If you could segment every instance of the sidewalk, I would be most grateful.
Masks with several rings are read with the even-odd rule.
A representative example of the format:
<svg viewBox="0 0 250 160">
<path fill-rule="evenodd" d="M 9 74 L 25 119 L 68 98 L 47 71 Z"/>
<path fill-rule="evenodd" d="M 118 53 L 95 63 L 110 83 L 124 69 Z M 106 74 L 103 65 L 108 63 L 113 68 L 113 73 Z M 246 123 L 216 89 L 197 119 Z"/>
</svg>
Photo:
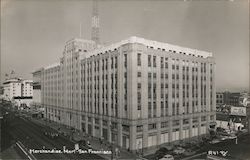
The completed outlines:
<svg viewBox="0 0 250 160">
<path fill-rule="evenodd" d="M 64 125 L 56 123 L 56 122 L 47 122 L 41 119 L 35 119 L 33 118 L 32 120 L 37 123 L 44 125 L 46 125 L 64 134 L 69 136 L 71 141 L 75 143 L 80 140 L 85 140 L 86 142 L 89 141 L 93 150 L 95 150 L 99 151 L 100 150 L 109 151 L 113 148 L 114 151 L 116 147 L 117 148 L 118 148 L 120 153 L 118 157 L 118 159 L 140 159 L 139 157 L 134 154 L 131 153 L 124 149 L 120 148 L 120 147 L 115 145 L 113 146 L 111 147 L 111 144 L 106 141 L 103 140 L 101 144 L 99 139 L 87 135 L 81 134 L 77 132 L 74 132 L 69 128 Z M 111 159 L 111 156 L 113 155 L 105 154 L 100 154 L 98 155 L 106 159 Z M 115 159 L 115 157 L 112 158 Z"/>
</svg>

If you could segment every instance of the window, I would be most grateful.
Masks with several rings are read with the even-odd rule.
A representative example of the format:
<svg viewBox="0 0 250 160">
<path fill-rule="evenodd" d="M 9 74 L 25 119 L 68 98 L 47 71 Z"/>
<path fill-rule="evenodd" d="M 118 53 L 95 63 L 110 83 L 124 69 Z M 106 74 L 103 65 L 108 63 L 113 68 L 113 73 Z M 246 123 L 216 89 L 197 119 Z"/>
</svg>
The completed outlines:
<svg viewBox="0 0 250 160">
<path fill-rule="evenodd" d="M 95 118 L 95 124 L 99 124 L 99 119 Z"/>
<path fill-rule="evenodd" d="M 115 68 L 117 68 L 117 57 L 115 57 Z M 99 67 L 99 62 L 98 65 Z"/>
<path fill-rule="evenodd" d="M 92 120 L 91 117 L 88 117 L 88 121 L 90 122 Z"/>
<path fill-rule="evenodd" d="M 206 116 L 202 116 L 201 119 L 201 121 L 206 121 Z"/>
<path fill-rule="evenodd" d="M 169 74 L 165 73 L 165 78 L 168 79 L 168 75 Z"/>
<path fill-rule="evenodd" d="M 162 82 L 161 84 L 161 89 L 165 88 L 164 87 L 164 84 Z"/>
<path fill-rule="evenodd" d="M 153 67 L 156 67 L 156 56 L 153 56 Z"/>
<path fill-rule="evenodd" d="M 152 123 L 154 124 L 148 124 L 148 130 L 151 130 L 156 129 L 156 123 Z"/>
<path fill-rule="evenodd" d="M 164 74 L 162 72 L 161 74 L 161 79 L 165 78 L 164 77 Z"/>
<path fill-rule="evenodd" d="M 122 125 L 122 130 L 126 132 L 129 132 L 129 126 L 125 125 Z"/>
<path fill-rule="evenodd" d="M 166 82 L 165 87 L 166 88 L 168 88 L 168 84 Z"/>
<path fill-rule="evenodd" d="M 142 132 L 143 130 L 143 126 L 141 125 L 139 126 L 137 126 L 137 132 Z"/>
<path fill-rule="evenodd" d="M 153 73 L 153 78 L 156 78 L 156 73 Z"/>
<path fill-rule="evenodd" d="M 174 120 L 173 122 L 173 126 L 176 126 L 180 125 L 180 121 L 178 120 Z"/>
<path fill-rule="evenodd" d="M 137 56 L 137 65 L 140 66 L 141 66 L 141 53 L 138 53 Z"/>
<path fill-rule="evenodd" d="M 161 122 L 161 128 L 167 128 L 168 126 L 168 121 L 164 122 Z"/>
<path fill-rule="evenodd" d="M 127 67 L 127 54 L 124 54 L 124 66 Z"/>
<path fill-rule="evenodd" d="M 113 60 L 113 56 L 111 59 L 111 67 L 113 70 L 113 64 L 114 64 Z"/>
<path fill-rule="evenodd" d="M 137 77 L 141 77 L 141 72 L 137 72 Z"/>
<path fill-rule="evenodd" d="M 152 64 L 151 59 L 151 55 L 148 55 L 148 67 L 151 67 L 151 62 Z"/>
<path fill-rule="evenodd" d="M 184 124 L 189 124 L 189 119 L 183 119 L 183 124 L 186 125 Z"/>
<path fill-rule="evenodd" d="M 164 68 L 164 61 L 163 63 L 164 58 L 162 56 L 161 59 L 161 68 Z"/>
<path fill-rule="evenodd" d="M 193 119 L 193 123 L 197 123 L 198 122 L 198 118 L 196 117 L 194 118 Z"/>
<path fill-rule="evenodd" d="M 168 67 L 168 62 L 166 60 L 165 65 L 166 70 Z"/>
<path fill-rule="evenodd" d="M 113 129 L 117 129 L 118 127 L 116 122 L 111 122 L 111 128 Z"/>
<path fill-rule="evenodd" d="M 141 83 L 138 83 L 137 88 L 138 86 L 138 90 L 141 89 Z"/>
<path fill-rule="evenodd" d="M 141 104 L 138 104 L 137 109 L 137 110 L 141 110 Z"/>
<path fill-rule="evenodd" d="M 148 73 L 148 78 L 150 79 L 152 77 L 151 73 Z"/>
</svg>

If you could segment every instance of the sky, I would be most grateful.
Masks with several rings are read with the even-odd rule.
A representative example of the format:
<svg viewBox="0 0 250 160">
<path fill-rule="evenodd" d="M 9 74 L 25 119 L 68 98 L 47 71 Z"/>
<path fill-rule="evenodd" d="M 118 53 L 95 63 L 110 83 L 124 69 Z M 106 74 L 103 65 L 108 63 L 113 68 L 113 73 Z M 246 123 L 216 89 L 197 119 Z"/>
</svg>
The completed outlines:
<svg viewBox="0 0 250 160">
<path fill-rule="evenodd" d="M 99 0 L 100 34 L 100 39 L 102 43 L 107 44 L 120 41 L 131 36 L 137 36 L 148 39 L 206 51 L 212 52 L 216 62 L 216 85 L 217 91 L 240 91 L 249 90 L 249 0 L 192 0 L 132 0 Z M 80 36 L 80 23 L 83 39 L 90 39 L 91 24 L 92 4 L 92 0 L 1 0 L 1 81 L 5 79 L 5 73 L 10 73 L 13 69 L 17 75 L 23 78 L 32 79 L 32 72 L 37 69 L 59 61 L 66 41 L 72 38 Z"/>
</svg>

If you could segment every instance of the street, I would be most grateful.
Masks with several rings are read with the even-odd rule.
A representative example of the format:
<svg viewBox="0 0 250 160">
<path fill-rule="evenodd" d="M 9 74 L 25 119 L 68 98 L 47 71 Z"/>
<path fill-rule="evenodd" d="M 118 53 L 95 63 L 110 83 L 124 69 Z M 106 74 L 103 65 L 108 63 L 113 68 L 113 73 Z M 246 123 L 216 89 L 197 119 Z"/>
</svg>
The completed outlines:
<svg viewBox="0 0 250 160">
<path fill-rule="evenodd" d="M 250 158 L 250 147 L 249 149 L 250 143 L 250 135 L 248 134 L 249 135 L 244 135 L 239 138 L 238 139 L 238 144 L 235 143 L 235 139 L 230 140 L 226 140 L 215 144 L 208 144 L 204 146 L 201 150 L 202 154 L 203 152 L 207 153 L 199 156 L 195 156 L 195 159 L 205 159 L 206 159 L 208 154 L 209 155 L 220 157 L 231 160 L 246 160 Z M 194 159 L 194 158 L 183 158 L 186 160 L 190 159 Z"/>
<path fill-rule="evenodd" d="M 65 153 L 63 149 L 65 145 L 65 148 L 69 151 L 74 151 L 75 144 L 68 139 L 60 135 L 57 137 L 52 139 L 45 135 L 43 131 L 49 128 L 45 126 L 39 125 L 28 118 L 16 116 L 13 112 L 9 111 L 10 110 L 3 109 L 4 113 L 8 112 L 8 115 L 5 116 L 5 124 L 4 128 L 5 132 L 9 132 L 9 134 L 3 134 L 6 136 L 1 138 L 11 143 L 13 147 L 18 148 L 17 145 L 23 146 L 23 149 L 27 151 L 27 152 L 31 157 L 33 159 L 104 159 L 96 154 L 90 154 L 83 151 L 82 154 L 70 152 Z M 61 151 L 60 153 L 41 153 L 48 151 L 54 150 Z M 88 150 L 83 146 L 79 146 L 84 151 Z M 31 154 L 30 154 L 30 151 L 38 151 Z M 26 155 L 22 155 L 23 158 Z M 18 144 L 15 143 L 18 142 Z M 20 151 L 17 152 L 20 153 Z"/>
</svg>

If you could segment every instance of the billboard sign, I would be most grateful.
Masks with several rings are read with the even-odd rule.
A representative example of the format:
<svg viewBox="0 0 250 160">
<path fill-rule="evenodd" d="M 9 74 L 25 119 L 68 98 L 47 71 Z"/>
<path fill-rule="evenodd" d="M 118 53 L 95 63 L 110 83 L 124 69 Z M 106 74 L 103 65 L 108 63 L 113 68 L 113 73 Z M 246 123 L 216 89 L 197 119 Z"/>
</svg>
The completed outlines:
<svg viewBox="0 0 250 160">
<path fill-rule="evenodd" d="M 231 109 L 230 115 L 242 116 L 246 116 L 246 108 L 244 107 L 235 107 L 231 106 L 231 107 L 230 111 Z"/>
</svg>

